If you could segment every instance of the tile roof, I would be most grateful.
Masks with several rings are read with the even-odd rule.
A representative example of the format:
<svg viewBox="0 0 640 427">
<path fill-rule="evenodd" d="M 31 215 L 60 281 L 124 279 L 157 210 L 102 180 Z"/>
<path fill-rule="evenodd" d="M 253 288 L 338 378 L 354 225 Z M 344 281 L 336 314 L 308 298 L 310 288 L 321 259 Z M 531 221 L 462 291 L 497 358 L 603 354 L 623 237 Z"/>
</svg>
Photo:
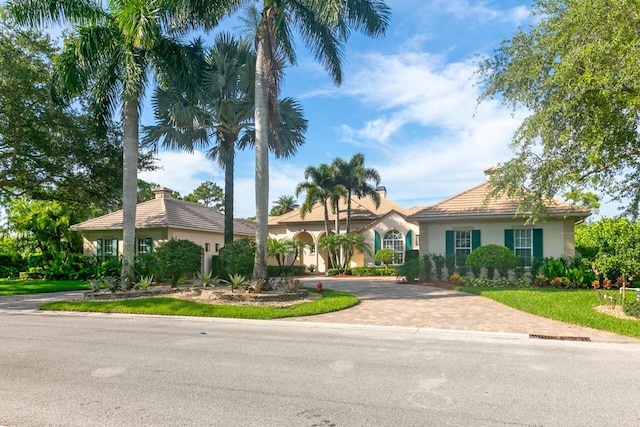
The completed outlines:
<svg viewBox="0 0 640 427">
<path fill-rule="evenodd" d="M 205 206 L 198 204 L 170 198 L 157 198 L 136 205 L 136 228 L 161 228 L 166 227 L 224 233 L 224 215 Z M 118 229 L 123 229 L 123 211 L 119 210 L 72 226 L 71 228 L 76 231 Z M 251 222 L 237 219 L 234 222 L 234 234 L 251 236 L 255 234 L 255 224 Z"/>
<path fill-rule="evenodd" d="M 443 201 L 419 210 L 414 210 L 408 219 L 415 220 L 463 218 L 468 217 L 514 217 L 518 212 L 518 201 L 506 196 L 490 199 L 485 203 L 490 190 L 489 183 L 485 182 Z M 551 215 L 585 218 L 590 215 L 590 210 L 572 205 L 568 203 L 553 199 L 549 202 L 548 210 Z"/>
<path fill-rule="evenodd" d="M 370 197 L 359 198 L 356 196 L 351 196 L 351 221 L 372 221 L 385 215 L 392 211 L 395 211 L 404 216 L 408 216 L 411 211 L 404 208 L 384 197 L 380 197 L 380 205 L 377 209 L 373 201 Z M 300 209 L 279 216 L 269 217 L 268 225 L 280 225 L 292 223 L 301 223 L 324 222 L 324 208 L 320 202 L 313 206 L 312 211 L 308 213 L 302 218 Z M 346 217 L 347 206 L 345 201 L 341 198 L 339 205 L 340 219 L 345 221 Z M 335 221 L 335 215 L 329 206 L 329 222 Z"/>
</svg>

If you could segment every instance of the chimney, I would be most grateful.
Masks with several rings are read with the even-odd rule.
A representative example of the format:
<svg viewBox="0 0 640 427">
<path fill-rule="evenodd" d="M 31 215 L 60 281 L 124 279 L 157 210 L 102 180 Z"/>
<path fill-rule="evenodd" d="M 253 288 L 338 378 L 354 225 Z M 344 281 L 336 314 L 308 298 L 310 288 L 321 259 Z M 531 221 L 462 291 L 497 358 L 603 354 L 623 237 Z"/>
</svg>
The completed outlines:
<svg viewBox="0 0 640 427">
<path fill-rule="evenodd" d="M 158 187 L 151 191 L 155 194 L 155 199 L 161 199 L 163 198 L 170 199 L 172 194 L 173 190 L 170 189 L 165 187 Z"/>
<path fill-rule="evenodd" d="M 492 166 L 487 168 L 483 171 L 485 175 L 486 181 L 490 181 L 491 175 L 497 168 L 494 166 Z"/>
<path fill-rule="evenodd" d="M 386 187 L 382 186 L 378 186 L 376 189 L 376 193 L 377 192 L 381 199 L 386 198 L 387 192 Z"/>
</svg>

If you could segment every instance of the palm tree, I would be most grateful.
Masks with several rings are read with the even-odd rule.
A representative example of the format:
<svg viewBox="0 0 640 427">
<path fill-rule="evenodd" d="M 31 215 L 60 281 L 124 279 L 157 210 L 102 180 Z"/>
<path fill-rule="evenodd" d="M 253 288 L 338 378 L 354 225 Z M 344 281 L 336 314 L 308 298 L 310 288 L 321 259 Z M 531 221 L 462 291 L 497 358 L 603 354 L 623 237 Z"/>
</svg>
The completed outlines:
<svg viewBox="0 0 640 427">
<path fill-rule="evenodd" d="M 8 3 L 9 14 L 20 24 L 42 26 L 50 23 L 71 24 L 73 33 L 65 40 L 64 48 L 56 63 L 57 80 L 64 96 L 71 97 L 88 90 L 91 97 L 90 109 L 102 124 L 107 124 L 117 110 L 121 110 L 123 131 L 123 250 L 121 280 L 134 282 L 135 222 L 139 133 L 140 101 L 144 95 L 152 71 L 158 80 L 180 79 L 186 81 L 190 72 L 184 46 L 177 38 L 196 28 L 212 29 L 219 19 L 237 5 L 238 0 L 216 0 L 205 2 L 198 0 L 170 1 L 139 0 L 135 1 L 114 0 L 107 2 L 83 0 L 13 0 Z"/>
<path fill-rule="evenodd" d="M 146 129 L 145 143 L 157 147 L 160 142 L 165 148 L 192 151 L 197 148 L 211 147 L 207 154 L 210 159 L 216 160 L 225 171 L 224 206 L 225 218 L 224 244 L 233 242 L 234 226 L 234 163 L 236 147 L 242 149 L 253 145 L 255 136 L 254 129 L 254 91 L 255 55 L 248 44 L 238 41 L 229 33 L 221 33 L 215 40 L 213 47 L 204 55 L 196 50 L 194 60 L 199 69 L 198 90 L 190 95 L 181 81 L 174 81 L 169 87 L 157 89 L 152 100 L 157 121 L 155 125 Z M 278 157 L 287 158 L 294 154 L 303 142 L 307 124 L 298 101 L 285 97 L 278 102 L 280 116 L 277 140 L 271 138 L 270 147 Z"/>
<path fill-rule="evenodd" d="M 328 71 L 335 84 L 339 85 L 342 80 L 342 71 L 343 47 L 353 29 L 373 37 L 383 35 L 388 24 L 390 13 L 388 6 L 381 0 L 261 0 L 261 20 L 256 34 L 257 58 L 255 78 L 256 162 L 256 251 L 253 277 L 266 278 L 266 252 L 269 184 L 268 143 L 269 134 L 275 131 L 271 118 L 276 108 L 275 99 L 278 93 L 278 82 L 281 72 L 277 55 L 283 55 L 289 64 L 296 65 L 296 57 L 293 44 L 293 30 L 297 28 L 302 40 Z"/>
<path fill-rule="evenodd" d="M 376 189 L 380 182 L 380 177 L 378 172 L 372 168 L 366 168 L 364 165 L 365 156 L 361 153 L 356 153 L 348 163 L 341 158 L 337 158 L 333 161 L 332 165 L 336 170 L 338 182 L 343 185 L 346 190 L 347 215 L 346 222 L 346 233 L 349 234 L 350 230 L 351 208 L 351 196 L 354 195 L 360 198 L 369 196 L 374 202 L 377 209 L 380 204 L 380 197 Z M 376 182 L 371 186 L 370 181 Z"/>
<path fill-rule="evenodd" d="M 306 196 L 301 209 L 301 216 L 304 220 L 305 215 L 311 212 L 314 206 L 318 203 L 322 203 L 324 211 L 324 217 L 325 235 L 329 236 L 329 204 L 335 209 L 334 201 L 340 198 L 344 193 L 344 188 L 335 181 L 335 170 L 328 165 L 323 163 L 317 167 L 311 166 L 306 168 L 304 176 L 306 181 L 298 184 L 295 191 L 296 197 L 302 192 L 306 192 Z"/>
<path fill-rule="evenodd" d="M 270 216 L 278 216 L 295 210 L 299 208 L 299 205 L 296 200 L 295 196 L 289 195 L 281 195 L 275 203 L 270 212 Z"/>
</svg>

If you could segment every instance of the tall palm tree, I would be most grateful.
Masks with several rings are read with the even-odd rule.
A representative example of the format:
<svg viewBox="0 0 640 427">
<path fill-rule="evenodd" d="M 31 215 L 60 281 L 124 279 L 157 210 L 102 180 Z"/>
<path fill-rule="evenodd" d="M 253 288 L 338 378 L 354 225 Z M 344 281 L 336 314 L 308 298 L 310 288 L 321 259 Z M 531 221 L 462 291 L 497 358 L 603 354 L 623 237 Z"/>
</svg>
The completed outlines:
<svg viewBox="0 0 640 427">
<path fill-rule="evenodd" d="M 277 59 L 279 54 L 283 54 L 289 64 L 296 65 L 296 58 L 293 42 L 293 30 L 297 29 L 302 40 L 328 72 L 336 85 L 340 84 L 342 80 L 343 47 L 353 29 L 373 37 L 383 35 L 387 27 L 390 16 L 390 11 L 387 5 L 381 0 L 261 0 L 261 20 L 256 34 L 257 58 L 255 79 L 256 101 L 255 105 L 256 135 L 256 252 L 253 277 L 266 278 L 266 254 L 269 180 L 268 161 L 268 135 L 275 130 L 270 120 L 276 107 L 274 100 L 278 92 L 278 80 L 281 73 Z"/>
<path fill-rule="evenodd" d="M 357 153 L 347 162 L 340 158 L 336 158 L 331 165 L 336 169 L 338 183 L 343 185 L 346 190 L 347 215 L 346 222 L 346 233 L 350 233 L 351 207 L 351 196 L 354 195 L 360 198 L 369 196 L 374 202 L 376 209 L 380 204 L 380 197 L 376 189 L 380 182 L 380 177 L 378 171 L 372 168 L 367 168 L 364 166 L 365 156 L 361 153 Z M 370 184 L 372 180 L 376 185 Z"/>
<path fill-rule="evenodd" d="M 291 195 L 281 195 L 275 203 L 270 212 L 270 216 L 278 216 L 295 210 L 299 208 L 299 205 L 295 197 Z"/>
<path fill-rule="evenodd" d="M 208 157 L 218 162 L 225 172 L 224 206 L 225 218 L 224 243 L 233 242 L 234 228 L 234 161 L 236 148 L 243 149 L 254 145 L 254 92 L 255 54 L 248 44 L 237 40 L 230 33 L 222 33 L 217 36 L 211 49 L 205 54 L 195 48 L 193 60 L 198 70 L 197 89 L 194 93 L 184 89 L 184 82 L 174 80 L 166 87 L 157 87 L 152 102 L 157 121 L 155 125 L 146 128 L 145 143 L 157 148 L 160 143 L 166 148 L 192 151 L 199 148 L 209 148 Z M 287 158 L 296 153 L 298 147 L 304 143 L 304 134 L 307 128 L 300 104 L 291 97 L 278 100 L 279 125 L 277 134 L 269 140 L 270 149 L 276 152 L 276 157 Z"/>
<path fill-rule="evenodd" d="M 329 226 L 329 204 L 334 208 L 334 201 L 340 198 L 344 193 L 344 187 L 337 183 L 335 179 L 335 170 L 330 166 L 323 163 L 317 167 L 311 166 L 307 167 L 304 175 L 306 181 L 299 183 L 296 187 L 296 198 L 301 192 L 306 192 L 306 196 L 301 209 L 301 215 L 303 219 L 307 213 L 311 212 L 314 206 L 318 203 L 322 203 L 324 211 L 324 219 L 325 235 L 329 235 L 330 231 Z"/>
<path fill-rule="evenodd" d="M 42 26 L 52 23 L 69 24 L 72 29 L 56 64 L 59 85 L 66 96 L 72 96 L 88 90 L 92 98 L 90 108 L 101 123 L 107 123 L 118 109 L 122 115 L 124 155 L 123 192 L 123 250 L 121 279 L 134 282 L 135 222 L 139 134 L 140 101 L 144 95 L 151 73 L 159 80 L 182 79 L 188 82 L 189 68 L 184 46 L 178 38 L 197 28 L 212 29 L 219 19 L 237 5 L 238 0 L 214 0 L 206 2 L 199 0 L 112 0 L 108 2 L 85 0 L 11 0 L 8 4 L 9 13 L 20 24 Z"/>
</svg>

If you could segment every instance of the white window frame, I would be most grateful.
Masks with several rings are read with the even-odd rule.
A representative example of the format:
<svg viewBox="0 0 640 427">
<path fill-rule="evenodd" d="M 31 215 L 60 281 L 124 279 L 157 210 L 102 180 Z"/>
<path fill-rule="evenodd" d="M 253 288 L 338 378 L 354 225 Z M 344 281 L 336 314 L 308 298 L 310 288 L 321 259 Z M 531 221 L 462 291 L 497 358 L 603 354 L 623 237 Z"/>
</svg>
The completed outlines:
<svg viewBox="0 0 640 427">
<path fill-rule="evenodd" d="M 514 229 L 514 253 L 517 258 L 521 258 L 525 260 L 525 266 L 530 267 L 533 256 L 533 229 L 529 228 L 523 228 L 521 229 Z M 522 255 L 522 251 L 528 251 L 528 255 Z"/>
<path fill-rule="evenodd" d="M 396 253 L 396 258 L 393 263 L 397 265 L 403 264 L 404 260 L 405 242 L 404 237 L 400 231 L 396 230 L 388 230 L 383 237 L 382 248 L 389 248 L 393 249 Z M 388 237 L 392 235 L 395 237 Z"/>
</svg>

